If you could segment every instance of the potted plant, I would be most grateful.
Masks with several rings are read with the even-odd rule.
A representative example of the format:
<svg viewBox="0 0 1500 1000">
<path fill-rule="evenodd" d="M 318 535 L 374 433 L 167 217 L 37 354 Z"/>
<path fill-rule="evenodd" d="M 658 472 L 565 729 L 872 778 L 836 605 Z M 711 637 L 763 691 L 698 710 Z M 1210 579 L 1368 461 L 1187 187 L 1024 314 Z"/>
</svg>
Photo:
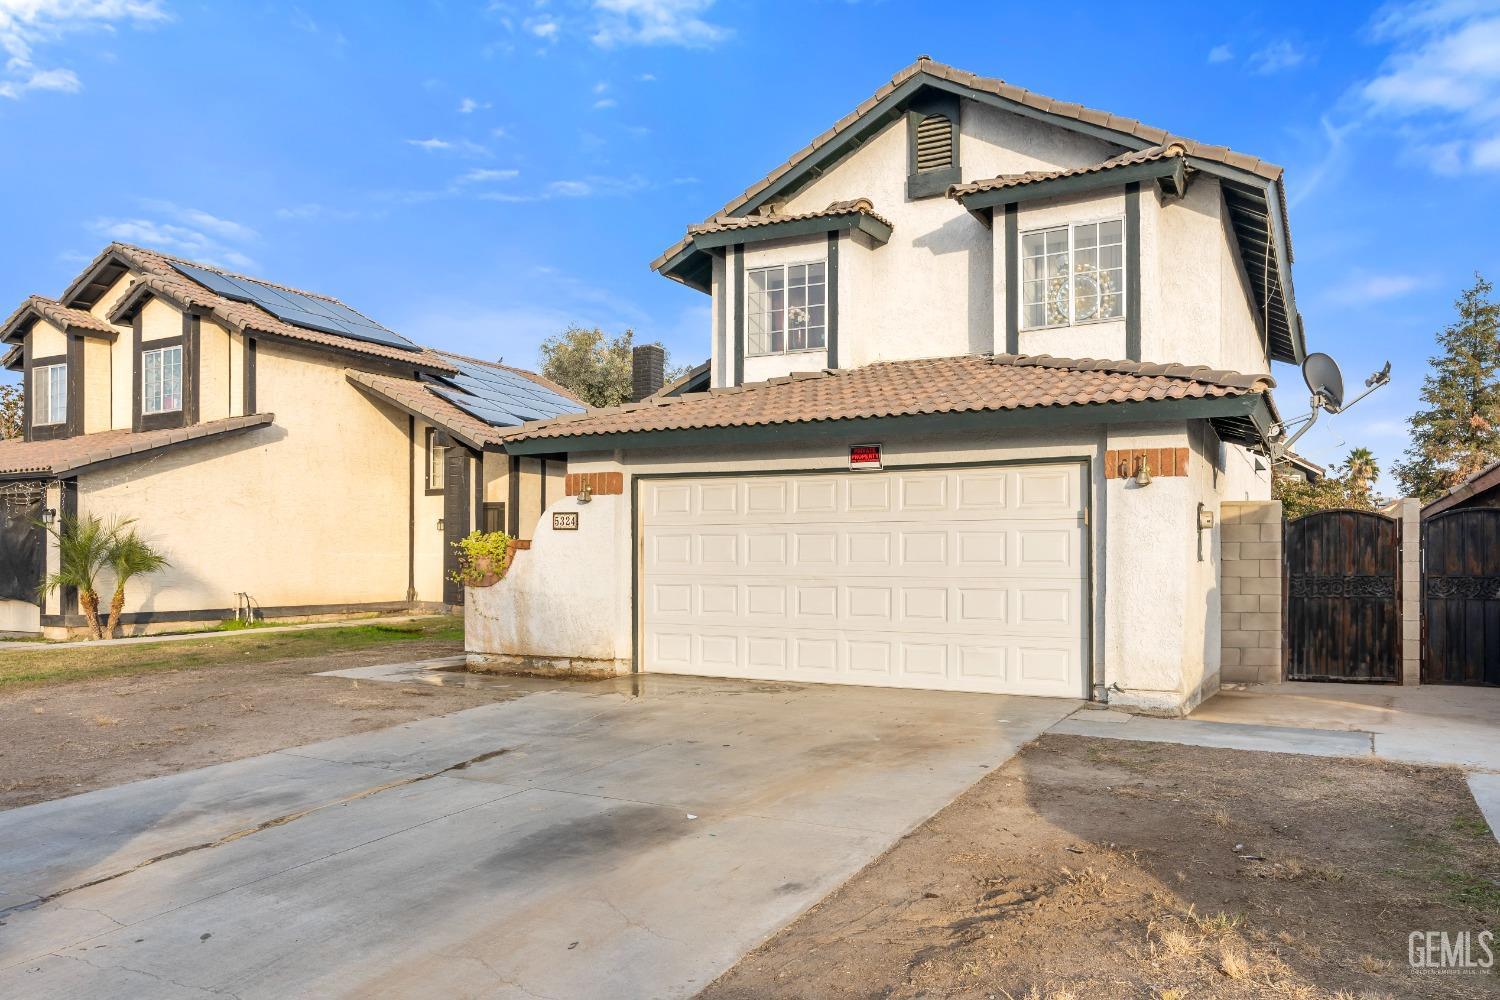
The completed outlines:
<svg viewBox="0 0 1500 1000">
<path fill-rule="evenodd" d="M 487 532 L 475 531 L 454 544 L 459 553 L 459 569 L 451 575 L 454 581 L 466 587 L 489 587 L 503 578 L 510 566 L 514 554 L 513 538 L 504 532 Z"/>
</svg>

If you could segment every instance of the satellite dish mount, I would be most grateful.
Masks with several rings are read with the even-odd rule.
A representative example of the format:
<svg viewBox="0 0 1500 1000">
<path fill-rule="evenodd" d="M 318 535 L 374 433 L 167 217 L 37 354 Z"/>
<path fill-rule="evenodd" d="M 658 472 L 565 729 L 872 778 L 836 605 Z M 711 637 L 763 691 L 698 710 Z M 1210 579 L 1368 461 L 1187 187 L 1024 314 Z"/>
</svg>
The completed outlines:
<svg viewBox="0 0 1500 1000">
<path fill-rule="evenodd" d="M 1388 360 L 1381 370 L 1371 375 L 1365 382 L 1366 389 L 1351 400 L 1346 401 L 1343 377 L 1337 364 L 1332 357 L 1324 353 L 1316 352 L 1306 357 L 1301 368 L 1310 393 L 1310 412 L 1302 417 L 1279 423 L 1271 429 L 1271 456 L 1274 461 L 1280 461 L 1292 447 L 1313 425 L 1322 412 L 1337 414 L 1345 411 L 1390 381 L 1391 364 Z"/>
</svg>

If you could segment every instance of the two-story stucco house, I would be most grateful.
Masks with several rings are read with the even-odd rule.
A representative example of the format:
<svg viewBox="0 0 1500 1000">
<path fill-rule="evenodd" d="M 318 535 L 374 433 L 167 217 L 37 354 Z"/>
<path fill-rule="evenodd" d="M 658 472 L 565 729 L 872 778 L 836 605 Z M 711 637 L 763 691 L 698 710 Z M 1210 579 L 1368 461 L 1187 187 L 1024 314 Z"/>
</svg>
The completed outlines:
<svg viewBox="0 0 1500 1000">
<path fill-rule="evenodd" d="M 1270 361 L 1300 362 L 1305 346 L 1293 295 L 1281 169 L 1254 158 L 935 63 L 924 57 L 664 252 L 654 270 L 711 297 L 709 388 L 527 426 L 506 441 L 511 454 L 567 453 L 570 495 L 588 482 L 591 502 L 557 501 L 558 531 L 546 520 L 506 581 L 473 596 L 467 609 L 474 661 L 1105 699 L 1149 711 L 1183 712 L 1219 685 L 1219 504 L 1270 496 L 1266 435 L 1275 422 Z"/>
<path fill-rule="evenodd" d="M 38 601 L 37 586 L 58 564 L 57 546 L 39 526 L 67 515 L 127 518 L 170 559 L 170 569 L 132 583 L 124 623 L 131 633 L 236 616 L 282 618 L 448 606 L 462 601 L 462 590 L 448 578 L 457 565 L 452 543 L 476 526 L 503 527 L 524 538 L 551 496 L 562 494 L 562 461 L 506 455 L 504 438 L 525 421 L 584 409 L 569 393 L 529 372 L 421 347 L 336 300 L 125 244 L 111 244 L 56 300 L 32 295 L 0 327 L 6 367 L 23 373 L 26 389 L 23 439 L 0 442 L 0 633 L 63 633 L 84 624 L 71 590 Z"/>
</svg>

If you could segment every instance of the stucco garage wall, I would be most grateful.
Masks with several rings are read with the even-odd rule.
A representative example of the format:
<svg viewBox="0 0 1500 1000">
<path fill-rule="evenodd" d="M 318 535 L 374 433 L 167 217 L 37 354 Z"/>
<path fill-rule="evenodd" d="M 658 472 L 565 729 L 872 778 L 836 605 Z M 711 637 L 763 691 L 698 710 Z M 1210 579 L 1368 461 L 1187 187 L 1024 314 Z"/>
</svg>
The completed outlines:
<svg viewBox="0 0 1500 1000">
<path fill-rule="evenodd" d="M 1179 712 L 1190 693 L 1217 671 L 1217 657 L 1205 656 L 1212 628 L 1204 616 L 1215 586 L 1213 561 L 1196 569 L 1195 506 L 1204 489 L 1190 477 L 1160 477 L 1146 490 L 1103 475 L 1105 448 L 1190 447 L 1188 426 L 1179 422 L 1107 433 L 1101 428 L 964 435 L 962 443 L 945 436 L 884 438 L 884 456 L 887 467 L 933 464 L 1088 459 L 1092 496 L 1091 584 L 1094 594 L 1089 660 L 1114 701 L 1152 711 Z M 779 446 L 773 455 L 764 447 L 638 451 L 573 455 L 569 472 L 623 471 L 626 475 L 625 499 L 579 506 L 573 497 L 552 501 L 548 509 L 580 512 L 580 531 L 554 533 L 546 516 L 538 526 L 532 551 L 520 553 L 513 574 L 495 587 L 470 593 L 469 613 L 497 617 L 517 611 L 520 599 L 509 592 L 524 589 L 528 608 L 546 608 L 553 621 L 528 633 L 523 647 L 516 634 L 485 627 L 470 634 L 468 649 L 475 654 L 510 654 L 524 647 L 525 655 L 558 659 L 586 656 L 629 663 L 634 657 L 632 492 L 636 475 L 847 469 L 847 441 Z M 1212 481 L 1200 447 L 1191 462 Z M 580 590 L 567 581 L 597 581 Z M 1187 615 L 1199 618 L 1189 632 Z"/>
<path fill-rule="evenodd" d="M 0 633 L 14 632 L 35 634 L 40 631 L 40 608 L 36 603 L 7 599 L 0 601 Z"/>
<path fill-rule="evenodd" d="M 273 426 L 80 476 L 79 513 L 134 517 L 143 536 L 159 543 L 173 564 L 169 570 L 133 584 L 126 610 L 155 612 L 233 608 L 235 591 L 247 592 L 263 607 L 405 601 L 408 575 L 408 515 L 407 416 L 373 403 L 345 380 L 340 361 L 262 342 L 257 360 L 257 408 L 277 415 Z"/>
</svg>

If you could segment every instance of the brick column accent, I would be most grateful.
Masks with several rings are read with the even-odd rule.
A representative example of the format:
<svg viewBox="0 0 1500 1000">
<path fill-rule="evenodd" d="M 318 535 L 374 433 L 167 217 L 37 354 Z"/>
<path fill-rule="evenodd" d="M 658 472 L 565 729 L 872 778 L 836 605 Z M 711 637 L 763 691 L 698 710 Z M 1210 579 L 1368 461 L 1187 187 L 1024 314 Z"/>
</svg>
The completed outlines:
<svg viewBox="0 0 1500 1000">
<path fill-rule="evenodd" d="M 1421 502 L 1414 499 L 1404 499 L 1400 501 L 1401 543 L 1401 619 L 1402 623 L 1401 664 L 1402 685 L 1417 686 L 1421 681 L 1421 604 L 1420 600 L 1421 572 Z"/>
<path fill-rule="evenodd" d="M 1280 501 L 1225 501 L 1220 506 L 1221 528 L 1220 587 L 1221 613 L 1221 683 L 1275 683 L 1282 679 L 1283 612 L 1282 607 L 1283 543 L 1284 521 Z"/>
</svg>

